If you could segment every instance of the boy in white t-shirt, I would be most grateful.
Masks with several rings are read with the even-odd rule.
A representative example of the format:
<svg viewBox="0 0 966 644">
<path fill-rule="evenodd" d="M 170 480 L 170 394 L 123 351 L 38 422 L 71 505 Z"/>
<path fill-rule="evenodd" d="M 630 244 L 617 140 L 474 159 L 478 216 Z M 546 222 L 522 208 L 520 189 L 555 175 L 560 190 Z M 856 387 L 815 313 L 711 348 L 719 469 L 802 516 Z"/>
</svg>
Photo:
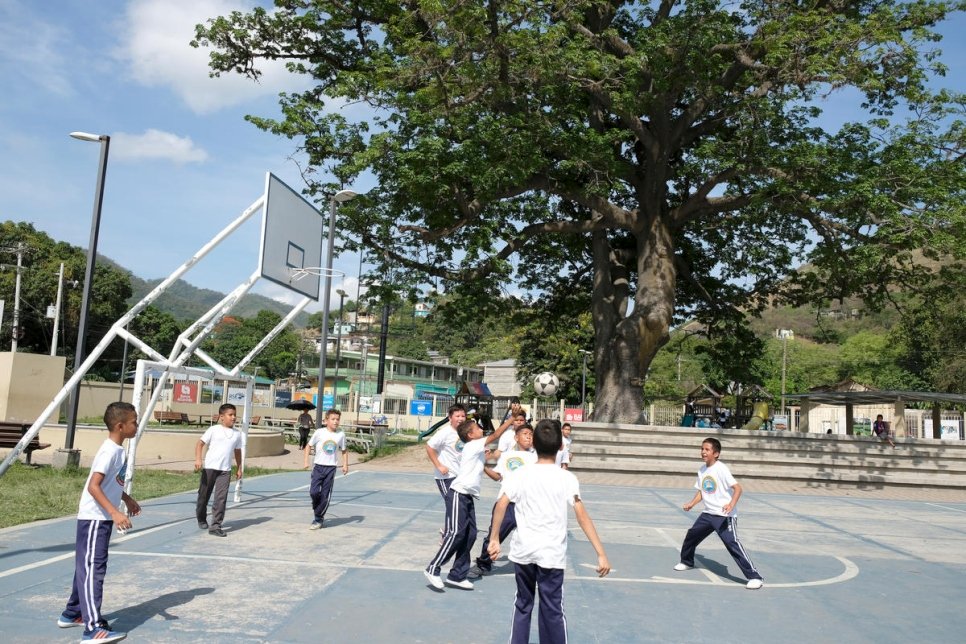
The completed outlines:
<svg viewBox="0 0 966 644">
<path fill-rule="evenodd" d="M 498 442 L 496 450 L 490 453 L 489 458 L 494 459 L 498 459 L 502 453 L 512 450 L 516 442 L 516 431 L 521 427 L 527 424 L 526 413 L 522 409 L 518 411 L 510 413 L 508 417 L 504 422 L 511 421 L 512 425 L 510 430 L 504 433 Z"/>
<path fill-rule="evenodd" d="M 567 642 L 562 589 L 566 563 L 568 506 L 573 506 L 577 521 L 597 554 L 597 572 L 602 577 L 610 573 L 610 565 L 593 523 L 581 500 L 577 477 L 556 465 L 556 454 L 563 446 L 559 422 L 544 418 L 534 428 L 534 447 L 538 456 L 537 464 L 527 467 L 504 483 L 503 492 L 497 502 L 490 530 L 489 554 L 493 561 L 499 559 L 501 545 L 499 539 L 502 522 L 510 503 L 514 503 L 517 526 L 510 536 L 509 558 L 514 564 L 517 589 L 510 638 L 511 644 L 524 644 L 530 641 L 530 623 L 537 589 L 540 597 L 538 624 L 540 642 Z"/>
<path fill-rule="evenodd" d="M 324 517 L 330 501 L 339 457 L 337 452 L 341 452 L 342 462 L 342 471 L 344 475 L 348 473 L 348 455 L 344 432 L 339 429 L 341 413 L 338 409 L 330 409 L 325 412 L 325 426 L 317 429 L 308 443 L 308 448 L 304 452 L 304 468 L 308 470 L 311 448 L 315 448 L 314 466 L 312 471 L 309 491 L 315 520 L 309 526 L 309 530 L 317 530 L 323 527 Z"/>
<path fill-rule="evenodd" d="M 459 469 L 449 488 L 446 497 L 445 527 L 442 540 L 438 551 L 424 571 L 424 576 L 433 588 L 441 590 L 445 587 L 440 575 L 440 569 L 450 558 L 455 556 L 453 565 L 445 581 L 446 585 L 472 591 L 473 585 L 467 578 L 470 566 L 471 553 L 477 534 L 474 498 L 479 495 L 481 479 L 485 462 L 487 444 L 498 440 L 510 425 L 509 421 L 504 422 L 494 433 L 484 437 L 482 428 L 473 420 L 465 420 L 457 429 L 458 436 L 463 445 L 459 463 Z"/>
<path fill-rule="evenodd" d="M 131 527 L 130 517 L 140 514 L 140 505 L 123 491 L 126 463 L 122 442 L 137 434 L 137 414 L 133 404 L 115 401 L 106 407 L 104 419 L 109 435 L 95 455 L 79 502 L 75 549 L 75 570 L 70 598 L 57 623 L 60 628 L 84 626 L 82 641 L 115 642 L 126 638 L 126 633 L 112 631 L 101 615 L 103 584 L 106 571 L 110 538 L 114 527 L 122 531 Z M 121 500 L 126 505 L 127 515 L 118 510 Z"/>
<path fill-rule="evenodd" d="M 484 472 L 492 479 L 501 483 L 501 495 L 503 484 L 510 478 L 516 475 L 526 466 L 534 465 L 537 461 L 537 455 L 533 448 L 533 428 L 526 423 L 521 426 L 515 427 L 514 435 L 516 440 L 511 449 L 504 451 L 500 456 L 494 468 L 485 467 Z M 491 572 L 493 563 L 488 553 L 489 539 L 489 532 L 486 533 L 480 555 L 476 560 L 476 565 L 470 569 L 469 578 L 475 579 Z M 507 507 L 499 532 L 501 544 L 516 527 L 516 523 L 513 503 Z M 511 434 L 508 430 L 503 436 Z M 493 511 L 497 506 L 494 502 Z"/>
<path fill-rule="evenodd" d="M 704 501 L 704 509 L 687 533 L 682 546 L 680 562 L 674 568 L 677 572 L 694 568 L 695 549 L 711 532 L 716 532 L 748 581 L 745 588 L 758 589 L 763 586 L 763 578 L 748 557 L 738 538 L 736 505 L 742 493 L 742 488 L 732 475 L 728 467 L 719 460 L 721 445 L 717 439 L 709 437 L 704 440 L 701 447 L 701 457 L 705 464 L 699 468 L 695 487 L 697 491 L 691 501 L 682 506 L 685 511 L 689 511 L 699 502 Z"/>
<path fill-rule="evenodd" d="M 449 423 L 439 429 L 435 433 L 427 442 L 425 448 L 429 459 L 434 467 L 434 478 L 439 494 L 445 503 L 450 486 L 456 475 L 458 470 L 463 443 L 457 433 L 457 428 L 466 420 L 467 414 L 465 407 L 458 403 L 449 407 L 447 414 Z M 441 535 L 445 530 L 445 522 L 444 528 L 439 531 Z"/>
<path fill-rule="evenodd" d="M 242 459 L 243 435 L 234 426 L 236 419 L 236 406 L 226 402 L 219 407 L 219 424 L 211 426 L 202 436 L 196 445 L 195 471 L 201 471 L 196 508 L 196 515 L 199 529 L 207 529 L 211 536 L 226 537 L 227 533 L 222 529 L 230 482 L 231 458 L 234 454 L 237 470 L 237 479 L 241 480 L 243 476 Z M 207 521 L 207 506 L 213 495 L 212 520 L 210 526 Z M 202 462 L 202 451 L 207 445 L 207 451 Z"/>
</svg>

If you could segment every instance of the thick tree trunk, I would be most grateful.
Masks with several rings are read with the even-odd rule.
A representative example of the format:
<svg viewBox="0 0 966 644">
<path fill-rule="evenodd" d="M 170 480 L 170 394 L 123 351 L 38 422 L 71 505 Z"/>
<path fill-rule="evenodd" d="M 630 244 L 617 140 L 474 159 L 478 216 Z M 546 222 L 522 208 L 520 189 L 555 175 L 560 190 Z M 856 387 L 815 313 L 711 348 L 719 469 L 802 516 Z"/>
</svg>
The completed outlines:
<svg viewBox="0 0 966 644">
<path fill-rule="evenodd" d="M 611 248 L 605 232 L 595 233 L 593 240 L 595 274 L 592 306 L 595 329 L 595 369 L 597 385 L 593 420 L 600 422 L 625 423 L 644 423 L 643 396 L 644 377 L 657 350 L 667 342 L 674 309 L 675 279 L 673 248 L 670 234 L 661 221 L 655 218 L 637 236 L 636 290 L 633 309 L 628 314 L 630 291 L 629 274 Z"/>
</svg>

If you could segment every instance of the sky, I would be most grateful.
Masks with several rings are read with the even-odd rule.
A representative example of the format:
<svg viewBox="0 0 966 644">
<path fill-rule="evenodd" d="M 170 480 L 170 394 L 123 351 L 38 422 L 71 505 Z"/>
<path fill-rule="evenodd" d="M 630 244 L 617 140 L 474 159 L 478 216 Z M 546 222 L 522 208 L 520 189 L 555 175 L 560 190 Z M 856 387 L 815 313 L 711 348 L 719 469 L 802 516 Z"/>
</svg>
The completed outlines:
<svg viewBox="0 0 966 644">
<path fill-rule="evenodd" d="M 252 1 L 233 0 L 0 0 L 0 81 L 4 89 L 0 105 L 0 220 L 27 221 L 53 238 L 86 248 L 89 240 L 100 145 L 68 137 L 73 130 L 111 136 L 98 250 L 143 279 L 166 278 L 263 194 L 266 172 L 271 172 L 299 191 L 301 186 L 292 142 L 262 131 L 243 120 L 245 115 L 277 116 L 279 92 L 304 90 L 306 80 L 287 74 L 281 65 L 266 63 L 259 84 L 232 74 L 215 79 L 208 77 L 208 51 L 189 47 L 196 23 L 254 5 Z M 227 292 L 245 280 L 258 266 L 260 218 L 256 216 L 183 277 L 192 285 Z M 941 45 L 950 73 L 942 84 L 962 92 L 966 87 L 966 48 L 960 35 L 966 32 L 966 18 L 959 13 L 940 29 L 949 36 Z M 358 282 L 359 255 L 337 257 L 333 265 L 346 276 L 333 278 L 332 292 L 343 288 L 354 300 Z M 857 117 L 834 96 L 824 117 L 830 125 Z M 263 279 L 254 291 L 293 303 L 300 298 Z M 312 303 L 306 311 L 321 311 L 321 303 Z M 359 193 L 372 186 L 350 186 Z M 0 264 L 13 260 L 0 253 Z"/>
</svg>

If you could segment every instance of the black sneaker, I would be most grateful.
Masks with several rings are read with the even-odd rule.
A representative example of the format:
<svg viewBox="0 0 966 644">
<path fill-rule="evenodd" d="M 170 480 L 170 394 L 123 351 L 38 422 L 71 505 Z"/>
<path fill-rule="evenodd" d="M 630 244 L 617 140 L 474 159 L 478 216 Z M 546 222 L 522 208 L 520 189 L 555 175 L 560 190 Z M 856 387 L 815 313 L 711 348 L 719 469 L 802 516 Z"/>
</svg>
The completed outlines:
<svg viewBox="0 0 966 644">
<path fill-rule="evenodd" d="M 223 529 L 219 528 L 215 528 L 208 531 L 209 535 L 221 537 L 226 537 L 227 533 Z"/>
</svg>

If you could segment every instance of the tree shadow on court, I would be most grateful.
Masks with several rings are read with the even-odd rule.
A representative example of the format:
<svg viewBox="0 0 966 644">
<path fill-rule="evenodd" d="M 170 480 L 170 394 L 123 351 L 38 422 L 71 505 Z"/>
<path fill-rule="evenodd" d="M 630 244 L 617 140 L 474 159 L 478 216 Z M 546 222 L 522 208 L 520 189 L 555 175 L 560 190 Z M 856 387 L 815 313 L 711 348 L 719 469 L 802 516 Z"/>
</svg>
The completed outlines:
<svg viewBox="0 0 966 644">
<path fill-rule="evenodd" d="M 143 625 L 155 616 L 160 616 L 166 621 L 179 620 L 179 616 L 168 612 L 173 608 L 190 603 L 197 597 L 215 592 L 215 587 L 202 587 L 189 590 L 184 590 L 165 594 L 137 605 L 132 606 L 119 610 L 116 614 L 106 616 L 112 623 L 112 630 L 131 631 Z"/>
<path fill-rule="evenodd" d="M 728 571 L 727 565 L 718 562 L 701 555 L 696 555 L 696 564 L 700 564 L 700 567 L 704 568 L 721 578 L 730 580 L 744 584 L 746 581 L 743 576 L 736 576 Z"/>
</svg>

